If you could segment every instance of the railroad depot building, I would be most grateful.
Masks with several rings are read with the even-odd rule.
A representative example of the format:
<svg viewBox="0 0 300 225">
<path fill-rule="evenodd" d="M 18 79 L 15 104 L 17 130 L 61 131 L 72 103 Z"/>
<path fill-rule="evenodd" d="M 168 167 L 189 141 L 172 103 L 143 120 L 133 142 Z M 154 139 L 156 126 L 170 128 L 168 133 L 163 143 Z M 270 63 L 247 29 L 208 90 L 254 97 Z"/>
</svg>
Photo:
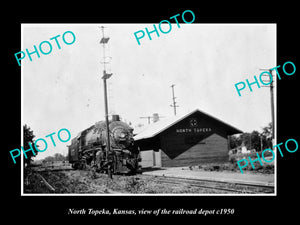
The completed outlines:
<svg viewBox="0 0 300 225">
<path fill-rule="evenodd" d="M 142 160 L 141 165 L 143 167 L 150 167 L 154 166 L 161 167 L 174 167 L 199 165 L 204 163 L 221 162 L 226 162 L 229 158 L 229 150 L 228 137 L 233 134 L 242 133 L 242 131 L 224 122 L 197 109 L 189 113 L 181 116 L 175 116 L 171 118 L 159 121 L 149 125 L 134 137 L 136 143 L 139 147 L 141 151 L 141 156 Z"/>
</svg>

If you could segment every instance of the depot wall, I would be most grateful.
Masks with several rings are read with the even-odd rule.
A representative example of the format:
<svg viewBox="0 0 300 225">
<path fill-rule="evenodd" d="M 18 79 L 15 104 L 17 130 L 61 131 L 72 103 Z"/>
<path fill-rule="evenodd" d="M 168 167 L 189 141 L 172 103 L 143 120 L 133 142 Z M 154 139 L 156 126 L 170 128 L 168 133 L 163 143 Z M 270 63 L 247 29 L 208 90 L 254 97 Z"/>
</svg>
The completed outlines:
<svg viewBox="0 0 300 225">
<path fill-rule="evenodd" d="M 172 159 L 168 154 L 170 152 L 174 153 L 178 152 L 180 153 L 182 145 L 177 142 L 173 142 L 172 145 L 167 146 L 164 151 L 161 151 L 161 165 L 165 167 L 193 166 L 202 164 L 207 163 L 214 163 L 227 162 L 229 158 L 227 146 L 227 139 L 216 134 L 212 134 L 212 135 L 194 145 L 194 146 L 190 147 L 184 152 L 177 156 L 177 157 Z"/>
<path fill-rule="evenodd" d="M 144 167 L 158 166 L 165 167 L 175 167 L 201 165 L 207 163 L 215 163 L 228 162 L 229 158 L 228 149 L 228 142 L 229 128 L 219 121 L 203 114 L 199 113 L 195 113 L 172 126 L 151 139 L 136 141 L 142 148 L 141 156 L 142 160 L 141 165 Z"/>
<path fill-rule="evenodd" d="M 161 163 L 163 167 L 189 166 L 198 165 L 202 163 L 221 162 L 228 161 L 229 158 L 228 151 L 227 137 L 226 130 L 212 119 L 203 115 L 195 114 L 181 121 L 171 128 L 160 134 L 161 145 L 162 149 L 161 154 Z"/>
</svg>

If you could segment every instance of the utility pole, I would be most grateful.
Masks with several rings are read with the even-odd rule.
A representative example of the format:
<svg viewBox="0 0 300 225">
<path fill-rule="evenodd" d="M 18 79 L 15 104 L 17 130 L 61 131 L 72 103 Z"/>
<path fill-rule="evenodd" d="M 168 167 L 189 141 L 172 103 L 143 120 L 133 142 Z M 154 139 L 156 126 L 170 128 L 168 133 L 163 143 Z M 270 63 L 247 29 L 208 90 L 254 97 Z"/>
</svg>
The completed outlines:
<svg viewBox="0 0 300 225">
<path fill-rule="evenodd" d="M 250 151 L 252 149 L 251 142 L 251 132 L 250 135 Z"/>
<path fill-rule="evenodd" d="M 112 73 L 110 73 L 110 74 L 106 72 L 105 52 L 105 46 L 108 42 L 109 38 L 104 36 L 104 28 L 102 25 L 102 36 L 103 36 L 100 42 L 101 45 L 102 43 L 103 49 L 103 64 L 104 66 L 102 80 L 103 78 L 104 94 L 105 112 L 106 130 L 106 139 L 107 137 L 106 144 L 106 162 L 108 162 L 108 155 L 110 152 L 110 135 L 109 126 L 108 109 L 107 90 L 107 84 L 106 80 L 110 78 L 112 75 Z M 111 178 L 110 164 L 108 164 L 108 173 Z"/>
<path fill-rule="evenodd" d="M 271 84 L 269 85 L 270 89 L 270 93 L 271 105 L 271 110 L 272 126 L 272 141 L 273 141 L 275 136 L 274 133 L 275 129 L 274 114 L 274 93 L 273 89 L 274 89 L 273 81 L 274 83 L 273 78 L 272 70 L 268 69 L 261 69 L 259 70 L 269 71 L 269 72 L 271 75 L 271 77 L 268 75 L 263 74 L 262 76 L 269 76 L 271 80 L 266 81 Z M 264 86 L 262 87 L 266 87 L 268 86 Z"/>
<path fill-rule="evenodd" d="M 172 94 L 173 98 L 172 96 L 173 104 L 174 105 L 169 105 L 174 108 L 174 114 L 176 117 L 176 107 L 180 107 L 177 105 L 176 104 L 175 98 L 176 99 L 174 92 L 174 86 L 176 85 L 172 84 L 170 87 L 172 88 Z"/>
<path fill-rule="evenodd" d="M 263 146 L 262 139 L 262 135 L 260 133 L 259 137 L 260 135 L 260 149 L 262 153 Z"/>
</svg>

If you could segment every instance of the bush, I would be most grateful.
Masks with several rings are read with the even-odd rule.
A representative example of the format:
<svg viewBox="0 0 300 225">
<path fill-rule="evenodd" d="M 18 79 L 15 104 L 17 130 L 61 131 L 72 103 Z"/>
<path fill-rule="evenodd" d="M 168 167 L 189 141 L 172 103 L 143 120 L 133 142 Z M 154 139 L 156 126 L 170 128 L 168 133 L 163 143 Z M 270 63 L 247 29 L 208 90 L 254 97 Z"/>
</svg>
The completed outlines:
<svg viewBox="0 0 300 225">
<path fill-rule="evenodd" d="M 254 170 L 252 166 L 252 165 L 249 161 L 248 157 L 249 157 L 253 160 L 255 160 L 257 158 L 256 151 L 255 153 L 239 154 L 231 155 L 229 160 L 232 164 L 234 167 L 236 171 L 240 171 L 239 166 L 238 168 L 237 161 L 238 161 L 242 159 L 247 159 L 248 161 L 248 165 L 241 170 L 246 171 L 251 171 L 263 173 L 274 173 L 274 165 L 269 163 L 267 163 L 262 160 L 263 164 L 262 166 L 259 161 L 255 161 L 253 164 L 254 164 Z M 270 152 L 265 152 L 267 153 L 263 155 L 266 157 L 272 155 L 272 153 Z M 262 151 L 257 154 L 262 158 L 261 155 Z"/>
<path fill-rule="evenodd" d="M 221 164 L 213 163 L 202 164 L 200 165 L 192 167 L 195 168 L 199 168 L 200 170 L 209 171 L 231 171 L 240 172 L 240 169 L 237 163 L 237 161 L 241 160 L 242 159 L 246 159 L 248 160 L 248 157 L 252 158 L 253 160 L 257 158 L 256 152 L 252 153 L 242 154 L 241 153 L 237 154 L 233 154 L 229 155 L 229 162 L 227 163 L 219 163 Z M 274 165 L 271 163 L 267 163 L 263 161 L 262 160 L 263 164 L 262 166 L 259 161 L 254 162 L 254 170 L 252 167 L 251 163 L 248 161 L 248 165 L 242 169 L 244 170 L 242 171 L 250 171 L 262 173 L 268 173 L 266 174 L 274 173 Z M 265 157 L 266 157 L 273 154 L 270 152 L 266 152 Z M 258 152 L 259 156 L 261 157 L 261 152 Z"/>
</svg>

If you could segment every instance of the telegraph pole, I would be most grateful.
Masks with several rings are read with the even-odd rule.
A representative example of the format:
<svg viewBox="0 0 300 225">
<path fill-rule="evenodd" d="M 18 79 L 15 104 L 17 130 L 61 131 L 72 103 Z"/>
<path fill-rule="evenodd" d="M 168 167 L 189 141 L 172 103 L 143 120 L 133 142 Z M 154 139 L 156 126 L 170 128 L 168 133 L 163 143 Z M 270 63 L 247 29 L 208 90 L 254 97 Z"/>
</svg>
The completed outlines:
<svg viewBox="0 0 300 225">
<path fill-rule="evenodd" d="M 172 95 L 173 105 L 169 105 L 174 108 L 174 114 L 176 117 L 176 107 L 180 107 L 177 105 L 176 104 L 175 98 L 176 99 L 174 92 L 174 86 L 176 85 L 172 84 L 170 87 L 172 88 Z"/>
<path fill-rule="evenodd" d="M 110 151 L 110 135 L 109 126 L 108 109 L 107 90 L 107 84 L 106 80 L 110 78 L 112 75 L 112 73 L 110 73 L 110 74 L 106 72 L 105 52 L 105 45 L 108 43 L 109 37 L 105 37 L 104 34 L 104 26 L 102 26 L 102 36 L 103 36 L 100 42 L 101 45 L 102 43 L 103 49 L 103 64 L 104 66 L 102 80 L 103 78 L 104 94 L 105 112 L 106 130 L 106 139 L 107 137 L 106 144 L 106 162 L 108 162 L 108 155 Z M 109 163 L 108 165 L 108 173 L 111 178 L 110 170 Z"/>
<path fill-rule="evenodd" d="M 274 92 L 273 77 L 272 70 L 268 69 L 261 69 L 259 70 L 269 71 L 270 75 L 271 73 L 271 78 L 270 76 L 271 82 L 269 79 L 268 83 L 270 83 L 269 88 L 270 86 L 270 91 L 271 107 L 271 111 L 272 127 L 272 141 L 273 141 L 275 136 L 274 133 L 275 129 L 274 114 Z M 261 75 L 263 76 L 266 74 Z M 267 86 L 262 86 L 265 87 Z"/>
</svg>

